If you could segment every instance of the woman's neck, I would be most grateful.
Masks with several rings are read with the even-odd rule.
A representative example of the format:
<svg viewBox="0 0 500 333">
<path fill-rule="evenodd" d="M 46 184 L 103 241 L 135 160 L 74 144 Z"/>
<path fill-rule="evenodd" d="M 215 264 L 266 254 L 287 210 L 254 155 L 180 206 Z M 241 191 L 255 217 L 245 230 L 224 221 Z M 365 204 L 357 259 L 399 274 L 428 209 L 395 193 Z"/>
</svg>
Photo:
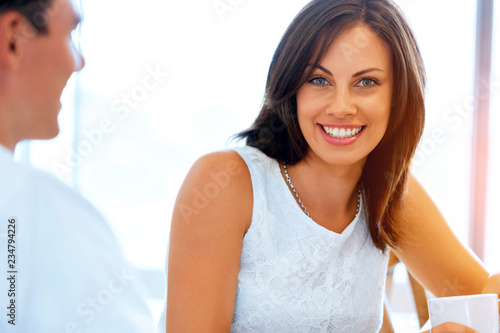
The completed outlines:
<svg viewBox="0 0 500 333">
<path fill-rule="evenodd" d="M 346 166 L 332 166 L 317 158 L 313 157 L 306 157 L 294 165 L 287 165 L 287 170 L 297 193 L 307 209 L 312 219 L 326 227 L 329 225 L 333 227 L 328 229 L 338 229 L 342 230 L 354 217 L 358 200 L 358 186 L 361 175 L 363 169 L 364 161 L 354 165 Z"/>
</svg>

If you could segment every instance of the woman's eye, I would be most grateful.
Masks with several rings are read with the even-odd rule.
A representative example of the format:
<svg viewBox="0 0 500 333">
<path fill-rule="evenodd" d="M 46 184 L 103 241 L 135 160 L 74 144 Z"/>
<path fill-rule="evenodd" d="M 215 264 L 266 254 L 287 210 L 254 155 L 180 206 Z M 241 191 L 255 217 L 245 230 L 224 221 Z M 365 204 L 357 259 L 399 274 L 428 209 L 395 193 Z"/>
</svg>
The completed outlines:
<svg viewBox="0 0 500 333">
<path fill-rule="evenodd" d="M 364 78 L 358 82 L 361 87 L 370 87 L 375 85 L 378 83 L 374 80 L 369 78 Z"/>
<path fill-rule="evenodd" d="M 310 82 L 319 86 L 323 86 L 328 84 L 328 82 L 325 78 L 321 77 L 317 77 L 310 80 Z"/>
</svg>

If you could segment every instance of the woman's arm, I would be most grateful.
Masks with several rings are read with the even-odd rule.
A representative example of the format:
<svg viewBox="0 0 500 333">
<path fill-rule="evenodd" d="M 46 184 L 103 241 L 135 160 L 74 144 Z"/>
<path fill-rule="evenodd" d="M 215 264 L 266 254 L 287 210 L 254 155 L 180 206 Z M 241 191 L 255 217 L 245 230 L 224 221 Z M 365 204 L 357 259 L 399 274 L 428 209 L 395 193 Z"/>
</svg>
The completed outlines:
<svg viewBox="0 0 500 333">
<path fill-rule="evenodd" d="M 253 200 L 253 195 L 250 176 L 246 164 L 236 152 L 229 151 L 210 154 L 199 159 L 190 170 L 179 192 L 174 209 L 171 228 L 168 264 L 167 333 L 206 332 L 229 332 L 233 316 L 243 236 L 251 223 Z"/>
<path fill-rule="evenodd" d="M 404 262 L 408 269 L 426 289 L 432 292 L 435 296 L 440 297 L 481 293 L 489 274 L 481 262 L 469 249 L 459 242 L 430 198 L 413 176 L 409 180 L 408 192 L 405 197 L 404 212 L 406 218 L 405 229 L 409 236 L 400 243 L 400 247 L 394 250 L 399 259 Z"/>
<path fill-rule="evenodd" d="M 443 297 L 459 295 L 500 292 L 500 275 L 494 275 L 489 278 L 489 274 L 484 267 L 482 263 L 471 250 L 460 243 L 449 227 L 433 202 L 415 178 L 410 177 L 408 193 L 405 197 L 404 213 L 406 218 L 405 227 L 409 237 L 400 243 L 400 247 L 394 250 L 399 259 L 404 262 L 408 269 L 419 281 L 424 287 L 432 292 L 436 297 Z M 431 332 L 475 332 L 474 330 L 462 325 L 451 323 L 446 323 L 433 328 Z"/>
</svg>

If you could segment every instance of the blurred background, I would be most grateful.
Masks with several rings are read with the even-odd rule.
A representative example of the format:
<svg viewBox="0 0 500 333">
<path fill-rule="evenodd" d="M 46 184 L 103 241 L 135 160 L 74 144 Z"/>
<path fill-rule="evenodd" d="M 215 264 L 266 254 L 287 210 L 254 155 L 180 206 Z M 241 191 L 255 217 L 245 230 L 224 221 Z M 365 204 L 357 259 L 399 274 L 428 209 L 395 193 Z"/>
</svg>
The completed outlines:
<svg viewBox="0 0 500 333">
<path fill-rule="evenodd" d="M 200 155 L 226 147 L 230 136 L 248 127 L 256 116 L 261 105 L 267 72 L 275 48 L 290 21 L 308 1 L 302 0 L 208 0 L 174 1 L 143 0 L 138 2 L 82 0 L 84 20 L 75 37 L 86 59 L 86 69 L 72 77 L 63 97 L 63 108 L 59 117 L 61 133 L 56 139 L 46 142 L 23 142 L 16 150 L 16 158 L 44 169 L 79 191 L 95 205 L 110 222 L 128 258 L 141 272 L 151 291 L 150 303 L 156 317 L 162 309 L 164 288 L 163 274 L 172 208 L 179 188 L 191 165 Z M 472 0 L 398 0 L 399 4 L 409 19 L 421 48 L 428 76 L 426 130 L 412 168 L 460 239 L 469 244 L 471 221 L 471 166 L 473 134 L 473 101 L 489 92 L 491 96 L 489 131 L 489 163 L 484 250 L 484 260 L 491 271 L 500 271 L 500 214 L 496 206 L 500 200 L 500 134 L 495 127 L 500 124 L 500 5 L 495 7 L 494 13 L 491 87 L 478 92 L 474 85 L 476 54 L 477 1 Z M 395 283 L 405 284 L 405 274 L 395 272 Z M 397 332 L 411 331 L 406 321 Z"/>
</svg>

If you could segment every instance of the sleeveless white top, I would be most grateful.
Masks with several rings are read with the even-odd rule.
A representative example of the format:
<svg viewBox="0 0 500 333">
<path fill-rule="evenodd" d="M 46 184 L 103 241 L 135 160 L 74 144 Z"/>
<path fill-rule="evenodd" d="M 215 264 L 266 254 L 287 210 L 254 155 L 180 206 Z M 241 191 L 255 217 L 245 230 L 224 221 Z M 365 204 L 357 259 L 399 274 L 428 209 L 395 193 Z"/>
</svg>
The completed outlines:
<svg viewBox="0 0 500 333">
<path fill-rule="evenodd" d="M 279 164 L 256 148 L 246 146 L 233 148 L 245 161 L 250 172 L 253 190 L 253 214 L 251 224 L 243 240 L 236 299 L 231 329 L 231 333 L 256 332 L 345 332 L 360 333 L 379 332 L 382 324 L 383 303 L 388 257 L 373 245 L 363 212 L 363 205 L 361 201 L 360 212 L 340 235 L 321 226 L 308 217 L 297 204 L 281 174 Z M 166 307 L 159 321 L 158 332 L 165 333 Z"/>
<path fill-rule="evenodd" d="M 250 172 L 253 190 L 253 215 L 251 225 L 244 237 L 239 271 L 237 293 L 231 332 L 378 332 L 382 324 L 384 291 L 388 257 L 373 245 L 361 203 L 360 212 L 340 235 L 321 226 L 308 217 L 297 204 L 281 174 L 278 162 L 254 147 L 233 148 L 245 160 Z"/>
</svg>

